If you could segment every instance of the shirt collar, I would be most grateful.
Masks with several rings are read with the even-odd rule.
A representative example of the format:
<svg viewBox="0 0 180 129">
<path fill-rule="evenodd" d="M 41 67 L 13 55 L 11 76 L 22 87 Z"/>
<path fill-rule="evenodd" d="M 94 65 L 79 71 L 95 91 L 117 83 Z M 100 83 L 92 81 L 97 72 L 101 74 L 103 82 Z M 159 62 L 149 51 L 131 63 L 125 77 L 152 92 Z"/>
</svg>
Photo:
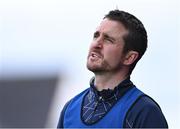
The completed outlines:
<svg viewBox="0 0 180 129">
<path fill-rule="evenodd" d="M 90 94 L 94 94 L 91 96 L 94 96 L 96 99 L 101 98 L 104 100 L 108 100 L 108 99 L 113 97 L 111 96 L 116 96 L 113 98 L 117 99 L 116 98 L 117 95 L 118 97 L 120 93 L 121 95 L 124 91 L 125 90 L 131 86 L 133 86 L 133 84 L 130 80 L 130 77 L 127 78 L 118 84 L 113 90 L 111 89 L 105 89 L 101 91 L 98 91 L 94 84 L 95 77 L 93 77 L 90 81 L 90 92 L 93 92 Z"/>
</svg>

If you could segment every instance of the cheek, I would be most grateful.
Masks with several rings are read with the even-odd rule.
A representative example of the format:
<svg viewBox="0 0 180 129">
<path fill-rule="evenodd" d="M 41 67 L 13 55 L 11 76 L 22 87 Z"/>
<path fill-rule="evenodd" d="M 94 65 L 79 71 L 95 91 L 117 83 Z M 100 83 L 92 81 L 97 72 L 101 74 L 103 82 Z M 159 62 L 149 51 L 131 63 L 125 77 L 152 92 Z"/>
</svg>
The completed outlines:
<svg viewBox="0 0 180 129">
<path fill-rule="evenodd" d="M 112 49 L 114 50 L 107 50 L 106 56 L 106 60 L 110 63 L 117 64 L 122 61 L 122 55 L 121 50 L 117 49 L 119 50 L 114 49 L 116 50 Z"/>
</svg>

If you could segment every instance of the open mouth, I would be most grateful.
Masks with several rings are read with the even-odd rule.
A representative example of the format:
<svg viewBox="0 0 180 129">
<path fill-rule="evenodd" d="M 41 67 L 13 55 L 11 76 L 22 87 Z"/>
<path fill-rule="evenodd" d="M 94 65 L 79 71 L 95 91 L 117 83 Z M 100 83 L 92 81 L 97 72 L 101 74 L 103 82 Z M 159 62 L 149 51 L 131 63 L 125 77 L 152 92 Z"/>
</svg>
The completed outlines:
<svg viewBox="0 0 180 129">
<path fill-rule="evenodd" d="M 96 52 L 90 52 L 89 56 L 87 57 L 92 61 L 97 61 L 103 57 L 98 53 Z"/>
<path fill-rule="evenodd" d="M 92 57 L 99 57 L 95 54 L 91 54 Z"/>
<path fill-rule="evenodd" d="M 91 52 L 90 55 L 91 57 L 96 58 L 101 58 L 101 55 L 97 53 L 93 52 Z"/>
</svg>

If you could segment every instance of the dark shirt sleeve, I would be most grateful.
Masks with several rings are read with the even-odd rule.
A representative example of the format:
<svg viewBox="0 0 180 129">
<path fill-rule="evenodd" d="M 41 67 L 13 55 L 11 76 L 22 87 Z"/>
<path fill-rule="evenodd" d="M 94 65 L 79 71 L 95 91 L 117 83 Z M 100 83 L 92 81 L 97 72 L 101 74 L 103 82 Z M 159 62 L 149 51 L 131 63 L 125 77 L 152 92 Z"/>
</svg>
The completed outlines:
<svg viewBox="0 0 180 129">
<path fill-rule="evenodd" d="M 133 105 L 128 112 L 125 119 L 124 124 L 125 128 L 168 128 L 168 125 L 166 120 L 158 104 L 151 98 L 147 96 L 141 96 Z"/>
<path fill-rule="evenodd" d="M 63 108 L 61 112 L 58 124 L 57 128 L 64 128 L 63 124 L 64 122 L 64 116 L 66 109 L 70 102 L 71 101 L 68 101 Z"/>
</svg>

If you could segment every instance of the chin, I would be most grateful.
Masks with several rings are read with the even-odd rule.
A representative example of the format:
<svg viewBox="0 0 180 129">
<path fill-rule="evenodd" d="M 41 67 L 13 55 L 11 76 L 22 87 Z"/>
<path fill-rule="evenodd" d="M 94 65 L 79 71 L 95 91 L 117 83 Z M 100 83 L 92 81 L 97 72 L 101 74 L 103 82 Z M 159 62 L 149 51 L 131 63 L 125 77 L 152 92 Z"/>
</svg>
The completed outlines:
<svg viewBox="0 0 180 129">
<path fill-rule="evenodd" d="M 95 62 L 87 61 L 87 64 L 86 65 L 88 70 L 89 70 L 95 73 L 96 72 L 100 72 L 108 70 L 111 68 L 109 64 L 106 62 Z"/>
<path fill-rule="evenodd" d="M 93 72 L 97 70 L 97 66 L 95 66 L 91 64 L 88 64 L 87 62 L 87 69 Z"/>
<path fill-rule="evenodd" d="M 87 69 L 92 72 L 94 73 L 103 71 L 104 69 L 103 68 L 96 65 L 97 66 L 93 65 L 87 64 Z"/>
</svg>

